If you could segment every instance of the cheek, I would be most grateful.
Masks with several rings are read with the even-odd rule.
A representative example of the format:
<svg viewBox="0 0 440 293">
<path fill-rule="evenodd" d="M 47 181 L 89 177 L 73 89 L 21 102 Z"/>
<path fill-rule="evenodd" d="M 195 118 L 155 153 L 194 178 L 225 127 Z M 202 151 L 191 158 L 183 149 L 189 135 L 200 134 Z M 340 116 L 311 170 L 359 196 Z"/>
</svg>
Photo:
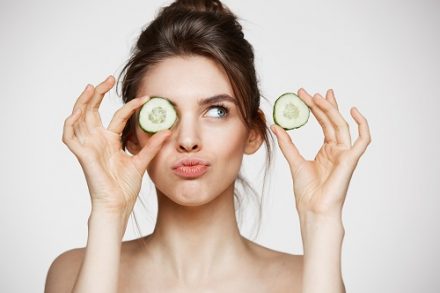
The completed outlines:
<svg viewBox="0 0 440 293">
<path fill-rule="evenodd" d="M 244 153 L 246 140 L 246 130 L 243 125 L 237 123 L 232 124 L 227 127 L 223 127 L 215 130 L 211 129 L 204 132 L 205 135 L 203 141 L 205 150 L 214 152 L 220 156 L 225 157 L 240 157 Z"/>
<path fill-rule="evenodd" d="M 202 129 L 200 138 L 202 146 L 200 152 L 201 157 L 206 156 L 214 160 L 215 166 L 215 177 L 222 178 L 228 181 L 234 179 L 238 174 L 242 161 L 245 148 L 246 138 L 247 133 L 245 127 L 239 123 L 231 123 L 233 124 L 217 128 L 207 127 L 207 129 Z M 157 184 L 166 183 L 170 177 L 170 163 L 178 155 L 176 151 L 175 141 L 168 141 L 161 149 L 149 164 L 146 171 L 153 182 Z M 144 133 L 140 133 L 139 138 L 141 144 L 144 145 L 148 140 L 148 136 Z"/>
<path fill-rule="evenodd" d="M 140 145 L 143 146 L 146 144 L 150 136 L 149 134 L 145 132 L 140 128 L 138 124 L 136 124 L 136 128 L 135 130 L 137 139 Z"/>
<path fill-rule="evenodd" d="M 207 132 L 204 138 L 204 149 L 215 157 L 216 166 L 214 176 L 224 182 L 230 184 L 231 181 L 235 180 L 238 175 L 242 163 L 246 140 L 245 137 L 245 129 L 240 125 L 236 125 L 235 127 L 222 129 L 221 131 L 217 131 Z"/>
<path fill-rule="evenodd" d="M 156 183 L 158 178 L 169 178 L 168 174 L 164 174 L 167 170 L 167 159 L 166 161 L 167 157 L 169 162 L 169 157 L 174 155 L 170 153 L 169 153 L 167 147 L 163 147 L 150 162 L 147 167 L 147 172 L 149 176 L 154 183 Z M 168 153 L 169 155 L 165 155 Z"/>
<path fill-rule="evenodd" d="M 164 146 L 155 156 L 150 162 L 147 167 L 146 171 L 151 179 L 154 181 L 154 179 L 158 177 L 161 170 L 161 168 L 157 168 L 162 165 L 163 167 L 163 158 L 165 157 L 165 153 L 167 153 Z M 137 125 L 136 129 L 136 133 L 138 142 L 141 148 L 145 147 L 145 146 L 148 142 L 149 138 L 150 140 L 151 135 L 145 132 L 139 127 Z M 169 144 L 166 148 L 167 150 L 169 146 Z"/>
</svg>

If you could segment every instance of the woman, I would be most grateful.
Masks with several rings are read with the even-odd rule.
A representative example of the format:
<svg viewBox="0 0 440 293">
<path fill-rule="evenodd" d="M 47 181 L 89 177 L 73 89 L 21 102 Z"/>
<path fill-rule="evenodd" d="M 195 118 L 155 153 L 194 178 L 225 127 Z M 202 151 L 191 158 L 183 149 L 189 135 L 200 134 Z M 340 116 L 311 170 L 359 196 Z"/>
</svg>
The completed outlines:
<svg viewBox="0 0 440 293">
<path fill-rule="evenodd" d="M 263 114 L 259 107 L 259 91 L 253 63 L 254 59 L 252 47 L 244 38 L 239 24 L 233 14 L 218 1 L 188 1 L 180 0 L 163 9 L 157 17 L 141 34 L 132 57 L 124 69 L 122 94 L 125 105 L 116 112 L 108 127 L 103 127 L 98 111 L 102 98 L 116 84 L 112 75 L 96 87 L 88 85 L 75 103 L 72 114 L 65 120 L 63 141 L 79 160 L 85 174 L 92 201 L 92 209 L 88 224 L 89 232 L 86 247 L 65 252 L 53 262 L 47 277 L 46 292 L 319 292 L 345 292 L 340 268 L 341 248 L 344 232 L 341 216 L 342 208 L 352 173 L 370 141 L 367 121 L 355 107 L 350 111 L 359 128 L 359 137 L 352 146 L 348 125 L 339 112 L 334 94 L 330 89 L 324 97 L 318 94 L 311 96 L 302 88 L 297 93 L 308 105 L 323 128 L 325 141 L 314 161 L 305 160 L 292 142 L 286 131 L 273 124 L 271 128 L 290 167 L 301 228 L 304 256 L 291 255 L 265 248 L 241 236 L 235 216 L 234 201 L 234 187 L 244 155 L 256 152 L 264 141 L 269 148 L 268 131 Z M 128 219 L 137 198 L 145 170 L 155 185 L 158 199 L 157 223 L 153 233 L 143 238 L 122 242 Z M 136 120 L 141 105 L 154 95 L 168 97 L 176 106 L 178 121 L 171 129 L 150 135 L 142 131 Z"/>
</svg>

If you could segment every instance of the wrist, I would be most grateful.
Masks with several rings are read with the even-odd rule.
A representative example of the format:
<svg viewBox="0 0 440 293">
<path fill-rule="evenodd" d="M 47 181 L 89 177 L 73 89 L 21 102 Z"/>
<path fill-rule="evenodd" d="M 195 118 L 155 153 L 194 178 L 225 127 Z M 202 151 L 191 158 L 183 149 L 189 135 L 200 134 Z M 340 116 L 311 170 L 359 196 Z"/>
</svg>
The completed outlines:
<svg viewBox="0 0 440 293">
<path fill-rule="evenodd" d="M 113 202 L 111 203 L 107 201 L 100 201 L 94 200 L 92 203 L 91 215 L 96 215 L 100 217 L 113 218 L 128 218 L 132 211 L 134 206 L 135 205 L 123 202 Z"/>
<path fill-rule="evenodd" d="M 99 231 L 105 234 L 109 236 L 113 234 L 118 236 L 121 240 L 125 232 L 130 214 L 128 212 L 116 211 L 106 209 L 92 208 L 92 211 L 89 217 L 88 222 L 89 232 L 94 231 Z M 103 231 L 107 231 L 106 233 Z"/>
<path fill-rule="evenodd" d="M 345 292 L 342 277 L 341 262 L 343 238 L 345 233 L 340 213 L 320 213 L 304 212 L 299 214 L 300 218 L 301 232 L 302 237 L 304 258 L 303 259 L 303 292 Z"/>
<path fill-rule="evenodd" d="M 310 240 L 313 238 L 318 238 L 321 240 L 328 239 L 332 239 L 334 240 L 343 238 L 345 234 L 345 230 L 342 219 L 342 214 L 337 212 L 333 213 L 322 214 L 318 214 L 310 212 L 304 212 L 299 214 L 300 223 L 301 229 L 301 233 L 304 241 Z"/>
<path fill-rule="evenodd" d="M 342 209 L 335 209 L 331 210 L 328 210 L 324 212 L 318 212 L 307 210 L 298 210 L 299 219 L 301 223 L 310 223 L 324 225 L 329 225 L 340 226 L 340 228 L 343 228 L 342 217 Z"/>
</svg>

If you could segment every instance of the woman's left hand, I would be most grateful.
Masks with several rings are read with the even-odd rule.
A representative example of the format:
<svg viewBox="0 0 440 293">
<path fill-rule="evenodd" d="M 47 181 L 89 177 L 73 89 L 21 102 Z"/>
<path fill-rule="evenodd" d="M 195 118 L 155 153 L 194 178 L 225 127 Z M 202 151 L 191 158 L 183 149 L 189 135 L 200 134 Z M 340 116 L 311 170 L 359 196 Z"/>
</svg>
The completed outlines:
<svg viewBox="0 0 440 293">
<path fill-rule="evenodd" d="M 323 129 L 324 141 L 314 160 L 307 160 L 302 156 L 286 131 L 277 125 L 271 125 L 272 131 L 276 134 L 278 142 L 284 156 L 288 161 L 292 176 L 296 201 L 296 207 L 300 216 L 310 213 L 314 215 L 340 215 L 352 175 L 360 158 L 371 141 L 369 127 L 367 121 L 354 106 L 351 110 L 351 114 L 358 125 L 359 136 L 352 146 L 349 125 L 339 111 L 333 91 L 328 89 L 325 98 L 318 94 L 311 96 L 304 89 L 300 89 L 297 94 L 309 107 Z"/>
</svg>

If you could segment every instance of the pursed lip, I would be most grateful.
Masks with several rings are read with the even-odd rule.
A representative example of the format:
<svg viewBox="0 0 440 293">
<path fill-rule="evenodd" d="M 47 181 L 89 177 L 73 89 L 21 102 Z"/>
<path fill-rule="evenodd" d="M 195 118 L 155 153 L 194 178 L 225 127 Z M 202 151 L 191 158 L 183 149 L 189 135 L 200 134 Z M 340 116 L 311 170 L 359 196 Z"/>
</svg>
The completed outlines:
<svg viewBox="0 0 440 293">
<path fill-rule="evenodd" d="M 208 166 L 210 165 L 208 161 L 198 158 L 184 158 L 179 160 L 173 165 L 172 169 L 176 169 L 180 167 L 189 166 L 189 167 L 194 166 L 200 165 L 203 166 Z"/>
<path fill-rule="evenodd" d="M 206 160 L 204 160 L 197 158 L 185 158 L 178 161 L 173 165 L 172 169 L 174 173 L 180 177 L 189 179 L 193 179 L 197 178 L 201 176 L 207 172 L 210 165 Z"/>
</svg>

